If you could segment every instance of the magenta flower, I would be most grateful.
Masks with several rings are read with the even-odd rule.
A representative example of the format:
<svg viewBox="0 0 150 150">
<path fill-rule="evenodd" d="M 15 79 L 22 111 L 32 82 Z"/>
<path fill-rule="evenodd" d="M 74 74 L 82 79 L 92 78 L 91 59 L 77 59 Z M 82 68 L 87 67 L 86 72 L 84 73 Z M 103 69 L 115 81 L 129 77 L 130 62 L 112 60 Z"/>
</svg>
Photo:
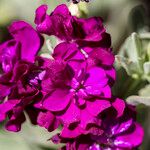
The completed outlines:
<svg viewBox="0 0 150 150">
<path fill-rule="evenodd" d="M 103 124 L 101 125 L 104 132 L 102 136 L 92 136 L 92 139 L 96 140 L 98 143 L 102 143 L 101 147 L 104 149 L 108 148 L 117 149 L 127 149 L 131 150 L 136 148 L 139 147 L 142 142 L 144 133 L 142 127 L 136 122 L 135 121 L 135 111 L 131 106 L 127 106 L 122 117 L 115 119 L 114 117 L 107 114 L 102 115 Z"/>
<path fill-rule="evenodd" d="M 39 85 L 44 75 L 44 71 L 33 63 L 35 59 L 35 57 L 42 45 L 42 39 L 40 35 L 28 24 L 22 21 L 17 21 L 19 22 L 14 22 L 9 28 L 10 33 L 13 37 L 13 39 L 4 43 L 4 44 L 0 45 L 0 60 L 3 72 L 0 77 L 0 93 L 1 97 L 0 112 L 0 121 L 3 121 L 8 115 L 9 119 L 6 125 L 7 130 L 15 131 L 19 131 L 21 127 L 21 124 L 25 121 L 25 117 L 23 111 L 28 107 L 29 107 L 33 100 L 37 101 L 41 96 L 40 90 L 40 86 Z"/>
<path fill-rule="evenodd" d="M 42 5 L 37 9 L 36 14 L 35 22 L 37 25 L 37 30 L 42 33 L 50 35 L 54 35 L 60 39 L 62 43 L 58 44 L 54 50 L 53 56 L 54 60 L 44 60 L 44 70 L 47 70 L 44 80 L 42 82 L 42 89 L 45 96 L 41 105 L 48 111 L 52 112 L 61 123 L 63 125 L 62 136 L 67 137 L 75 137 L 79 135 L 84 132 L 88 132 L 87 129 L 92 123 L 96 125 L 99 121 L 96 117 L 107 108 L 111 107 L 111 86 L 113 85 L 115 78 L 115 71 L 113 67 L 114 57 L 111 51 L 110 46 L 111 42 L 109 34 L 106 33 L 105 29 L 102 24 L 102 20 L 99 18 L 79 19 L 71 15 L 68 9 L 65 5 L 61 5 L 56 8 L 50 16 L 46 14 L 47 9 L 47 5 Z M 71 133 L 69 128 L 73 126 L 75 129 L 76 133 Z M 80 130 L 82 132 L 77 132 Z"/>
<path fill-rule="evenodd" d="M 37 122 L 36 123 L 40 126 L 45 128 L 50 132 L 54 131 L 56 129 L 60 126 L 60 122 L 59 121 L 54 114 L 49 111 L 47 111 L 43 110 L 45 111 L 40 111 L 37 117 Z"/>
<path fill-rule="evenodd" d="M 62 123 L 65 126 L 70 126 L 79 122 L 82 127 L 80 127 L 84 129 L 89 125 L 87 124 L 96 123 L 95 117 L 101 112 L 111 106 L 110 102 L 106 98 L 111 98 L 111 92 L 110 87 L 108 84 L 108 78 L 103 68 L 97 67 L 95 66 L 88 68 L 88 63 L 85 59 L 85 57 L 77 47 L 75 44 L 61 43 L 55 48 L 53 54 L 54 60 L 50 60 L 49 63 L 47 61 L 45 64 L 46 75 L 42 82 L 43 95 L 44 93 L 45 97 L 43 100 L 43 107 L 47 110 L 53 112 Z"/>
<path fill-rule="evenodd" d="M 115 57 L 114 56 L 112 52 L 112 49 L 110 48 L 93 48 L 87 47 L 82 49 L 86 52 L 87 56 L 88 66 L 88 68 L 90 68 L 94 66 L 96 66 L 104 69 L 105 72 L 107 76 L 109 81 L 109 85 L 112 86 L 115 81 L 116 77 L 116 72 L 114 67 L 113 66 Z"/>
<path fill-rule="evenodd" d="M 89 45 L 93 47 L 101 46 L 102 47 L 110 47 L 111 43 L 110 35 L 106 33 L 106 31 L 102 23 L 102 19 L 97 17 L 94 17 L 86 19 L 81 19 L 71 15 L 66 5 L 62 4 L 57 7 L 56 8 L 50 15 L 46 14 L 47 8 L 48 10 L 47 5 L 43 5 L 39 7 L 36 11 L 36 15 L 35 22 L 37 26 L 37 30 L 41 33 L 43 33 L 49 35 L 54 35 L 63 41 L 73 42 L 78 43 L 81 47 Z"/>
<path fill-rule="evenodd" d="M 42 43 L 41 42 L 42 39 L 41 38 L 35 30 L 28 24 L 22 21 L 18 21 L 20 22 L 14 22 L 9 28 L 9 30 L 11 34 L 14 38 L 0 45 L 0 62 L 2 67 L 3 75 L 1 75 L 1 77 L 2 83 L 6 81 L 7 83 L 9 79 L 10 78 L 12 69 L 13 69 L 15 64 L 20 60 L 26 60 L 30 62 L 33 62 L 34 60 L 35 55 L 36 55 L 40 48 Z M 9 88 L 11 83 L 9 83 L 7 87 L 7 84 L 0 84 L 0 93 L 1 97 L 5 97 L 9 92 L 10 89 Z"/>
<path fill-rule="evenodd" d="M 142 142 L 144 133 L 142 127 L 136 122 L 135 121 L 135 114 L 134 110 L 133 110 L 127 106 L 121 117 L 116 118 L 114 112 L 110 109 L 101 115 L 100 117 L 102 120 L 101 126 L 93 128 L 93 132 L 89 134 L 85 135 L 81 135 L 76 138 L 72 139 L 63 138 L 61 135 L 57 135 L 52 138 L 52 141 L 57 144 L 61 142 L 66 144 L 66 146 L 61 149 L 66 150 L 71 150 L 69 149 L 78 150 L 105 150 L 109 149 L 116 150 L 133 150 L 140 146 Z"/>
</svg>

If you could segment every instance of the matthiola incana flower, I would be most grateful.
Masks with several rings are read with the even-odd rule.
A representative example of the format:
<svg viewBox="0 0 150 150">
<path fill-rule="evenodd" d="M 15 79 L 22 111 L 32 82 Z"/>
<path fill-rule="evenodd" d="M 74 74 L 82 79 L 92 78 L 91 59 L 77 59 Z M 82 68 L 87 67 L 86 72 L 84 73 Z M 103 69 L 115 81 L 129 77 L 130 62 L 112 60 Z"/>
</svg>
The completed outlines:
<svg viewBox="0 0 150 150">
<path fill-rule="evenodd" d="M 102 121 L 101 125 L 94 128 L 92 133 L 86 135 L 82 135 L 76 138 L 72 139 L 70 139 L 62 138 L 61 135 L 57 135 L 52 138 L 52 141 L 57 144 L 61 142 L 66 144 L 67 145 L 61 149 L 66 150 L 133 150 L 137 148 L 141 143 L 143 138 L 143 130 L 141 126 L 136 122 L 135 121 L 135 113 L 133 109 L 131 106 L 127 106 L 124 110 L 123 115 L 117 118 L 116 119 L 114 112 L 110 109 L 103 113 L 100 117 Z"/>
<path fill-rule="evenodd" d="M 38 100 L 41 96 L 40 90 L 40 86 L 39 85 L 42 79 L 44 74 L 43 70 L 34 64 L 35 57 L 42 45 L 42 39 L 40 35 L 28 24 L 27 23 L 22 21 L 17 21 L 19 22 L 14 22 L 9 28 L 9 30 L 13 38 L 10 40 L 0 45 L 0 60 L 2 69 L 2 73 L 0 76 L 0 95 L 1 99 L 0 108 L 0 121 L 4 120 L 8 115 L 9 119 L 6 125 L 6 129 L 13 131 L 19 131 L 21 126 L 21 123 L 25 121 L 25 117 L 23 113 L 23 110 L 27 108 L 31 104 L 33 100 Z"/>
<path fill-rule="evenodd" d="M 102 23 L 102 19 L 98 17 L 93 17 L 86 19 L 78 18 L 74 16 L 71 16 L 71 14 L 68 9 L 66 5 L 62 4 L 63 5 L 59 5 L 49 16 L 46 12 L 48 8 L 47 5 L 43 5 L 39 7 L 36 11 L 36 15 L 35 22 L 37 26 L 37 30 L 42 33 L 49 35 L 54 35 L 63 41 L 73 42 L 78 43 L 81 47 L 86 46 L 95 47 L 99 46 L 104 47 L 110 47 L 111 42 L 110 37 L 110 36 L 106 31 Z"/>
<path fill-rule="evenodd" d="M 91 65 L 86 59 L 84 55 L 78 48 L 76 44 L 72 43 L 73 44 L 65 43 L 59 43 L 54 50 L 53 56 L 54 60 L 46 60 L 44 70 L 46 70 L 46 74 L 42 81 L 42 88 L 44 97 L 43 102 L 43 106 L 46 110 L 50 111 L 56 115 L 58 119 L 62 122 L 63 125 L 69 127 L 73 125 L 80 124 L 80 128 L 86 129 L 89 124 L 93 124 L 97 122 L 96 116 L 104 110 L 110 107 L 111 105 L 109 98 L 111 98 L 111 91 L 109 83 L 109 78 L 106 73 L 103 67 Z"/>
</svg>

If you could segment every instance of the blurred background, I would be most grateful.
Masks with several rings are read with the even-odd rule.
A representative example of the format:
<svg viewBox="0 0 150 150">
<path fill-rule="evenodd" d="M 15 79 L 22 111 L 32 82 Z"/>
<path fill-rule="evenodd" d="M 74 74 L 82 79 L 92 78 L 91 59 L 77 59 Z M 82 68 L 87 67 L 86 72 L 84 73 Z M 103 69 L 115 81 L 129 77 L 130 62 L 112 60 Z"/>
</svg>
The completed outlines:
<svg viewBox="0 0 150 150">
<path fill-rule="evenodd" d="M 150 0 L 91 0 L 93 1 L 87 4 L 81 2 L 78 6 L 84 17 L 97 16 L 101 16 L 103 19 L 108 32 L 112 35 L 112 44 L 113 50 L 116 55 L 116 61 L 115 66 L 117 70 L 117 81 L 113 89 L 115 95 L 125 99 L 129 103 L 136 105 L 138 111 L 137 118 L 140 123 L 144 126 L 145 132 L 145 136 L 144 141 L 140 149 L 143 150 L 150 150 L 150 85 Z M 7 28 L 13 20 L 24 20 L 30 23 L 34 26 L 34 17 L 36 8 L 40 5 L 44 3 L 49 4 L 49 14 L 58 4 L 65 3 L 70 6 L 70 3 L 65 2 L 68 0 L 0 0 L 0 43 L 10 38 Z M 28 122 L 23 125 L 23 130 L 19 133 L 9 133 L 3 129 L 1 123 L 0 136 L 0 150 L 9 150 L 11 147 L 11 150 L 51 150 L 56 149 L 53 144 L 45 140 L 50 138 L 51 134 L 47 133 L 45 129 L 41 129 L 37 127 L 31 127 L 30 123 Z"/>
</svg>

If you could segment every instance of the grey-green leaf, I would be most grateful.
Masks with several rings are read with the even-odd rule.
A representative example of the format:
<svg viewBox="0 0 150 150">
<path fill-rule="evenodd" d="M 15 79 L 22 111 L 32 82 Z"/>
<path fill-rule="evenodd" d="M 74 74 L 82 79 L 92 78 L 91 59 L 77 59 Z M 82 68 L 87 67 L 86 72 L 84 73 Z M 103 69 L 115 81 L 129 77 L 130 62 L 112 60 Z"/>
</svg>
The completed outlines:
<svg viewBox="0 0 150 150">
<path fill-rule="evenodd" d="M 128 97 L 126 100 L 128 104 L 135 105 L 135 106 L 141 104 L 143 104 L 147 106 L 150 106 L 150 97 L 134 96 L 135 95 Z"/>
</svg>

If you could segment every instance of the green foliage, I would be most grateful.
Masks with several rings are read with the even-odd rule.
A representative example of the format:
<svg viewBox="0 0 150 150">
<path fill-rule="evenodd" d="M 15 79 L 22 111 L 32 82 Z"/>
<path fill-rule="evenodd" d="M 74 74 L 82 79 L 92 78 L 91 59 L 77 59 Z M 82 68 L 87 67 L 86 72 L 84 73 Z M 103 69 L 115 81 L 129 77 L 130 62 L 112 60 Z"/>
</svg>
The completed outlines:
<svg viewBox="0 0 150 150">
<path fill-rule="evenodd" d="M 128 37 L 123 45 L 120 50 L 118 55 L 116 56 L 116 60 L 117 66 L 121 66 L 125 69 L 129 76 L 130 76 L 133 78 L 140 80 L 146 80 L 150 82 L 150 64 L 149 55 L 149 51 L 150 35 L 146 34 L 142 34 L 132 33 L 131 36 Z"/>
<path fill-rule="evenodd" d="M 23 126 L 21 131 L 17 133 L 10 132 L 6 131 L 3 129 L 0 130 L 0 150 L 10 150 L 11 147 L 11 150 L 46 150 L 56 150 L 57 148 L 57 146 L 52 143 L 49 139 L 55 134 L 59 132 L 57 131 L 56 131 L 52 133 L 47 132 L 47 130 L 46 129 L 35 126 L 33 126 L 27 121 Z"/>
</svg>

